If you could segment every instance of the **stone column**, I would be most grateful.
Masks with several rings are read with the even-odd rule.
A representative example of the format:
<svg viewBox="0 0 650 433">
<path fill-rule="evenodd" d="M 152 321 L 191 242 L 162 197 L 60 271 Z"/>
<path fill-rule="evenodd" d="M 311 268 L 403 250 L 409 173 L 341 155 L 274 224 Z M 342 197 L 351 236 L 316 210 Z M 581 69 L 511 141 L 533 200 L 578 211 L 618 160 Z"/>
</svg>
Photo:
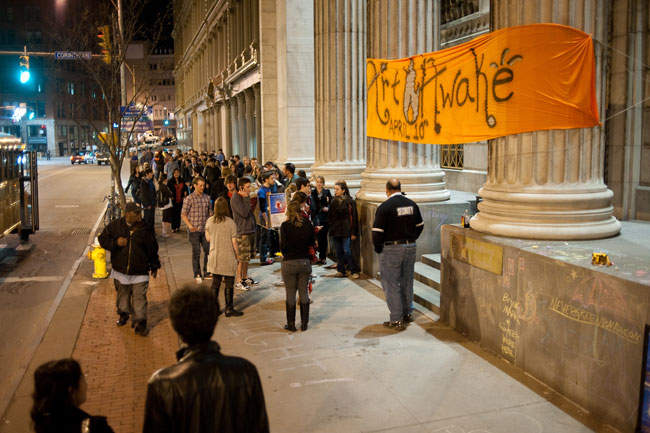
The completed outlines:
<svg viewBox="0 0 650 433">
<path fill-rule="evenodd" d="M 261 110 L 261 97 L 260 84 L 258 83 L 253 87 L 255 108 L 255 144 L 256 148 L 255 150 L 255 154 L 258 159 L 262 158 L 262 143 L 261 136 L 262 132 L 261 127 L 261 119 L 262 115 Z M 261 164 L 264 164 L 264 161 L 261 161 Z"/>
<path fill-rule="evenodd" d="M 276 5 L 277 76 L 278 140 L 278 153 L 275 161 L 281 166 L 286 162 L 294 163 L 297 169 L 304 169 L 309 172 L 314 161 L 314 55 L 313 2 L 302 0 L 277 0 Z"/>
<path fill-rule="evenodd" d="M 366 0 L 314 0 L 315 128 L 315 162 L 312 168 L 314 175 L 322 175 L 326 180 L 327 185 L 331 187 L 336 180 L 344 178 L 350 188 L 357 189 L 361 186 L 361 172 L 365 169 L 366 149 L 366 132 L 365 128 L 366 116 L 365 81 L 366 42 Z"/>
<path fill-rule="evenodd" d="M 237 153 L 238 153 L 238 148 L 237 143 L 239 139 L 238 128 L 238 103 L 236 96 L 229 99 L 230 103 L 231 124 L 230 145 L 228 157 L 230 157 Z"/>
<path fill-rule="evenodd" d="M 215 153 L 219 148 L 223 148 L 223 131 L 222 118 L 221 120 L 222 115 L 223 103 L 219 102 L 220 103 L 215 104 L 215 129 L 214 133 L 215 137 L 214 144 L 214 149 Z"/>
<path fill-rule="evenodd" d="M 223 132 L 221 138 L 221 144 L 219 147 L 223 149 L 226 156 L 229 157 L 232 155 L 232 127 L 231 100 L 225 100 L 223 105 L 222 118 Z"/>
<path fill-rule="evenodd" d="M 255 122 L 254 113 L 255 107 L 253 91 L 251 88 L 247 88 L 244 93 L 246 104 L 246 141 L 244 153 L 251 157 L 256 157 L 255 134 Z"/>
<path fill-rule="evenodd" d="M 247 140 L 246 127 L 246 102 L 243 91 L 237 95 L 238 113 L 238 132 L 237 149 L 237 153 L 243 158 L 246 152 L 246 144 Z"/>
<path fill-rule="evenodd" d="M 447 200 L 450 196 L 443 180 L 444 173 L 440 168 L 440 149 L 438 145 L 409 143 L 367 137 L 367 165 L 362 174 L 361 189 L 356 197 L 371 202 L 382 202 L 386 199 L 385 188 L 386 181 L 395 177 L 401 181 L 403 190 L 415 202 L 434 202 Z M 368 0 L 368 58 L 396 59 L 433 51 L 436 47 L 434 16 L 438 13 L 436 0 L 396 0 L 392 1 Z"/>
<path fill-rule="evenodd" d="M 544 239 L 594 239 L 612 236 L 620 232 L 620 224 L 613 216 L 612 191 L 608 189 L 603 180 L 605 141 L 603 128 L 598 126 L 591 128 L 564 130 L 540 131 L 503 137 L 488 141 L 488 178 L 479 192 L 484 201 L 478 205 L 479 212 L 471 221 L 471 227 L 479 231 L 512 237 Z M 498 0 L 493 2 L 493 22 L 495 29 L 541 22 L 552 22 L 576 27 L 602 41 L 608 40 L 608 2 L 604 0 L 543 0 L 531 4 Z M 600 120 L 605 118 L 607 55 L 603 46 L 596 42 L 596 88 Z"/>
</svg>

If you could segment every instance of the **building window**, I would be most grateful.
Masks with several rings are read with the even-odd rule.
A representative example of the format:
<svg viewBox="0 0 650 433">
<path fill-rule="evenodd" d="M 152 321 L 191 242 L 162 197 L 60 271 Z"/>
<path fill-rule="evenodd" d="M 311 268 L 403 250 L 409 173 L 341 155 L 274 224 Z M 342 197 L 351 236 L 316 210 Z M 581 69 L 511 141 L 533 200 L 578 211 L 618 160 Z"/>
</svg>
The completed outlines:
<svg viewBox="0 0 650 433">
<path fill-rule="evenodd" d="M 7 7 L 6 12 L 6 20 L 10 22 L 12 22 L 14 17 L 14 11 L 12 7 Z"/>
<path fill-rule="evenodd" d="M 452 144 L 450 145 L 442 145 L 441 148 L 440 162 L 441 168 L 463 169 L 464 154 L 464 148 L 463 144 Z"/>
<path fill-rule="evenodd" d="M 74 95 L 74 82 L 70 81 L 68 83 L 68 92 L 70 95 Z"/>
<path fill-rule="evenodd" d="M 38 101 L 37 104 L 37 113 L 38 117 L 42 118 L 46 117 L 46 106 L 44 101 Z"/>
<path fill-rule="evenodd" d="M 67 135 L 67 126 L 61 125 L 59 128 L 59 135 L 62 137 L 66 137 Z"/>
</svg>

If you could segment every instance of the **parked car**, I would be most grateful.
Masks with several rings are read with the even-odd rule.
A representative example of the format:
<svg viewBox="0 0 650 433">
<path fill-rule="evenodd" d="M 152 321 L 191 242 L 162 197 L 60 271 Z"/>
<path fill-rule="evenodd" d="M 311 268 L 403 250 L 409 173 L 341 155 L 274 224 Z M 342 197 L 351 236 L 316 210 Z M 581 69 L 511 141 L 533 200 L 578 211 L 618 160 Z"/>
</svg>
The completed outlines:
<svg viewBox="0 0 650 433">
<path fill-rule="evenodd" d="M 95 153 L 95 161 L 96 161 L 98 165 L 104 164 L 108 165 L 110 164 L 110 160 L 109 153 L 107 152 L 100 151 Z"/>
<path fill-rule="evenodd" d="M 85 163 L 83 164 L 94 163 L 95 161 L 94 155 L 92 152 L 86 151 L 78 151 L 73 153 L 73 154 L 70 158 L 71 164 L 75 164 L 76 163 L 80 164 Z"/>
</svg>

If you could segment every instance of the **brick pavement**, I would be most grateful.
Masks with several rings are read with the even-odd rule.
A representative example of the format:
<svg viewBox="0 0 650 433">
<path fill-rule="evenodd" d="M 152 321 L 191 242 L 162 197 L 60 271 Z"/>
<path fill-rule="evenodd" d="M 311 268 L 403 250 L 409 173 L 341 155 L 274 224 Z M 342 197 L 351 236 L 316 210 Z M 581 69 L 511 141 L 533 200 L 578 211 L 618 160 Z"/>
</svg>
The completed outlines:
<svg viewBox="0 0 650 433">
<path fill-rule="evenodd" d="M 88 382 L 88 399 L 82 408 L 91 414 L 107 416 L 109 423 L 116 433 L 134 433 L 142 430 L 146 383 L 153 372 L 175 362 L 175 353 L 179 348 L 179 342 L 168 318 L 167 307 L 169 299 L 169 288 L 164 268 L 161 268 L 157 279 L 151 279 L 148 292 L 149 307 L 148 311 L 149 337 L 136 336 L 129 325 L 116 327 L 115 292 L 112 280 L 105 280 L 91 296 L 72 356 L 80 361 Z"/>
</svg>

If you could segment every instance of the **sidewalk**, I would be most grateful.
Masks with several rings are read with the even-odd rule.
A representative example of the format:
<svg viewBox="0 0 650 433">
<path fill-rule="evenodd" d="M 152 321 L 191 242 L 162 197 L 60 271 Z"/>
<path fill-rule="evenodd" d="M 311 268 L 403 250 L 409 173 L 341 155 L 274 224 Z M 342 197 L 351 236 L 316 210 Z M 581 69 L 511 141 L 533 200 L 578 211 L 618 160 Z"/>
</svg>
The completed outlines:
<svg viewBox="0 0 650 433">
<path fill-rule="evenodd" d="M 292 333 L 285 331 L 284 289 L 272 284 L 280 280 L 280 264 L 262 267 L 253 259 L 249 273 L 261 283 L 255 290 L 235 293 L 235 306 L 246 314 L 238 318 L 220 317 L 214 337 L 224 353 L 247 358 L 257 366 L 262 382 L 272 432 L 284 433 L 313 432 L 420 432 L 463 433 L 478 429 L 495 433 L 575 432 L 612 431 L 547 388 L 500 359 L 490 355 L 449 328 L 420 313 L 406 331 L 399 333 L 382 328 L 388 314 L 381 289 L 371 281 L 329 278 L 322 276 L 333 272 L 319 267 L 313 268 L 316 275 L 309 331 Z M 72 355 L 79 360 L 88 376 L 88 402 L 82 407 L 91 414 L 106 415 L 116 433 L 128 433 L 141 431 L 147 378 L 157 369 L 175 362 L 174 353 L 180 347 L 167 317 L 168 295 L 185 283 L 193 285 L 190 246 L 184 231 L 160 240 L 160 255 L 164 268 L 149 287 L 150 336 L 135 336 L 130 327 L 115 327 L 114 290 L 108 279 L 99 283 L 88 297 L 88 286 L 74 286 L 61 305 L 68 316 L 76 315 L 84 319 L 63 321 L 58 312 L 24 380 L 11 410 L 13 423 L 0 428 L 2 432 L 26 432 L 32 370 L 43 360 Z M 88 279 L 89 263 L 80 267 L 81 279 Z M 65 303 L 68 296 L 77 296 L 79 302 Z"/>
</svg>

